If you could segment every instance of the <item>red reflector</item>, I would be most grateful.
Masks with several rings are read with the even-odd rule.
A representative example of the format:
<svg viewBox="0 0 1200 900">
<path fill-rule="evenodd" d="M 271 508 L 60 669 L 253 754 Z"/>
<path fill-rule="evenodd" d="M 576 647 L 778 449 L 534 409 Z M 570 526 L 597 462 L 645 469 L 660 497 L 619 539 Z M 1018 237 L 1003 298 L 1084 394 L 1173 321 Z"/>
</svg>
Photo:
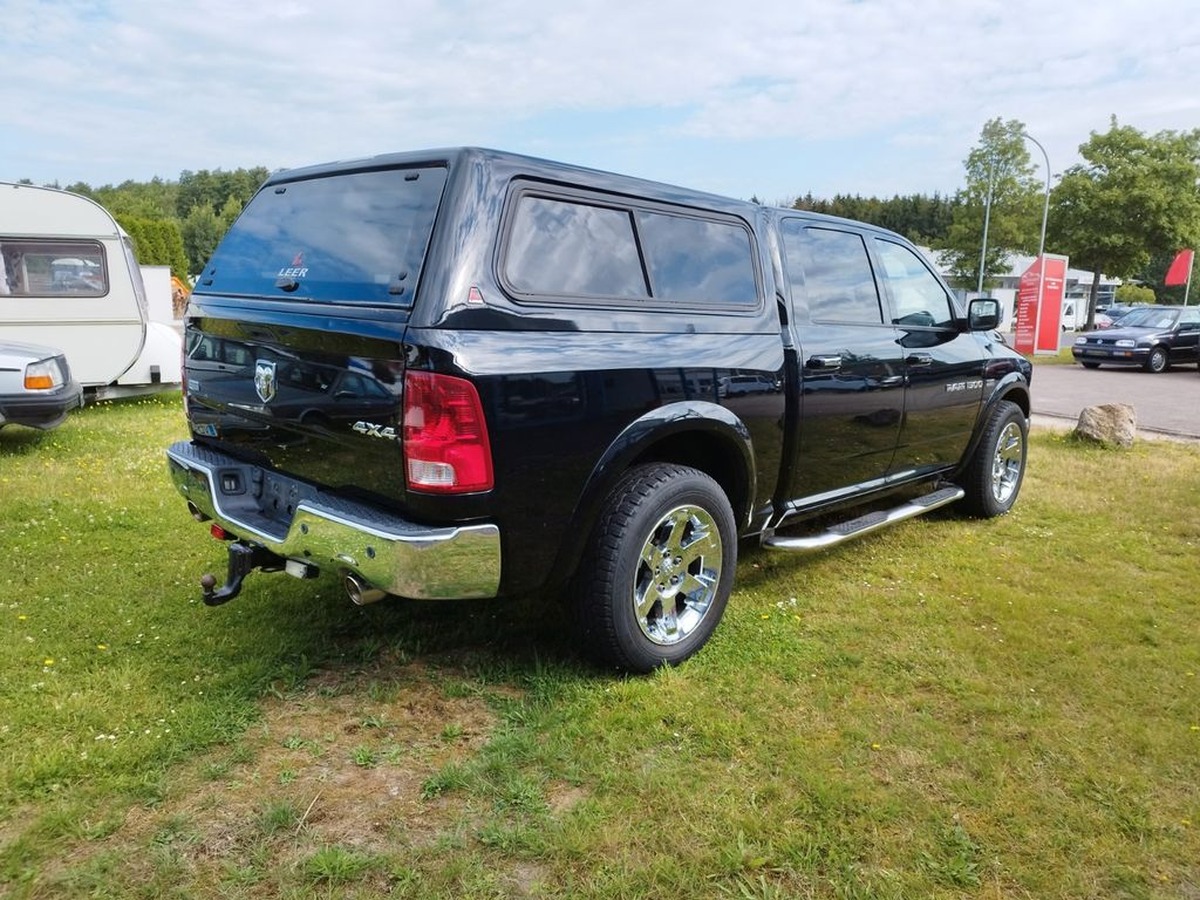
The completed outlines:
<svg viewBox="0 0 1200 900">
<path fill-rule="evenodd" d="M 433 373 L 408 371 L 405 378 L 403 438 L 408 485 L 411 490 L 436 493 L 463 493 L 490 490 L 494 483 L 489 438 L 479 396 L 474 385 L 465 379 Z"/>
<path fill-rule="evenodd" d="M 228 534 L 220 525 L 213 523 L 210 527 L 210 533 L 215 539 L 224 541 L 230 538 Z"/>
</svg>

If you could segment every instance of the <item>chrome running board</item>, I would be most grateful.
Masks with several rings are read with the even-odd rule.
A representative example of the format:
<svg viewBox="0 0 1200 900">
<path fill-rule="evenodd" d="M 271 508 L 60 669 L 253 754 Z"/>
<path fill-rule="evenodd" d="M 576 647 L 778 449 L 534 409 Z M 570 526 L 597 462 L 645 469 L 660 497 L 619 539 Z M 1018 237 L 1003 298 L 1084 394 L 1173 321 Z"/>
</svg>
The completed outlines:
<svg viewBox="0 0 1200 900">
<path fill-rule="evenodd" d="M 966 494 L 962 487 L 952 486 L 939 489 L 892 509 L 872 512 L 851 520 L 839 523 L 818 534 L 781 537 L 772 531 L 764 534 L 761 544 L 770 549 L 800 552 L 816 552 L 929 512 L 957 501 Z"/>
</svg>

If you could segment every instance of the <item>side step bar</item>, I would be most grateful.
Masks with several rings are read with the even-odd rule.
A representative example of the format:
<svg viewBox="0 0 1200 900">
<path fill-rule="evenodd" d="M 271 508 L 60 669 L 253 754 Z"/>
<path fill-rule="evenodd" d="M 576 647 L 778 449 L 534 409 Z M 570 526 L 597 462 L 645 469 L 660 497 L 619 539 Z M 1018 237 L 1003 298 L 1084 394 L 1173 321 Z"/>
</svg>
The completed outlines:
<svg viewBox="0 0 1200 900">
<path fill-rule="evenodd" d="M 915 499 L 893 509 L 873 512 L 833 526 L 824 532 L 813 535 L 807 535 L 782 537 L 770 532 L 764 536 L 761 542 L 763 546 L 772 549 L 802 552 L 816 552 L 881 529 L 885 527 L 926 513 L 957 501 L 966 494 L 962 487 L 952 486 L 943 488 Z"/>
</svg>

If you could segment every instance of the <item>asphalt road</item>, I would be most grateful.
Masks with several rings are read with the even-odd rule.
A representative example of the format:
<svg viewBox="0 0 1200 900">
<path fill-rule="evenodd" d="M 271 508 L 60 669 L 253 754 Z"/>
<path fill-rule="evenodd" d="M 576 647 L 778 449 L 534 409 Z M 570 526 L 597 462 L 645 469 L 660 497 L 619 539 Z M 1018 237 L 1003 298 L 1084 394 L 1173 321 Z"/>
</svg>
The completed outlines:
<svg viewBox="0 0 1200 900">
<path fill-rule="evenodd" d="M 1152 374 L 1139 369 L 1103 366 L 1099 369 L 1087 370 L 1078 365 L 1035 365 L 1032 382 L 1032 411 L 1035 416 L 1050 416 L 1075 422 L 1084 407 L 1110 403 L 1127 403 L 1134 407 L 1138 429 L 1200 440 L 1200 374 L 1196 362 L 1174 366 L 1162 374 Z"/>
</svg>

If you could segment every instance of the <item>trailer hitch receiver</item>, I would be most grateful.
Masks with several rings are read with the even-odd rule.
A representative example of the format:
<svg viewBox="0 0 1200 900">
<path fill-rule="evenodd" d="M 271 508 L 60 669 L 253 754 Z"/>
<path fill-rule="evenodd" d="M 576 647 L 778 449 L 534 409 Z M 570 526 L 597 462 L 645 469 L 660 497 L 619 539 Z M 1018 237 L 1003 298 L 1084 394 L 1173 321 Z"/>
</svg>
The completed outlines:
<svg viewBox="0 0 1200 900">
<path fill-rule="evenodd" d="M 217 577 L 210 573 L 204 574 L 200 580 L 203 600 L 206 605 L 215 606 L 223 604 L 236 597 L 240 592 L 244 578 L 257 568 L 266 571 L 278 571 L 284 568 L 286 559 L 262 547 L 235 541 L 228 545 L 228 569 L 226 582 L 221 588 L 216 588 Z"/>
</svg>

